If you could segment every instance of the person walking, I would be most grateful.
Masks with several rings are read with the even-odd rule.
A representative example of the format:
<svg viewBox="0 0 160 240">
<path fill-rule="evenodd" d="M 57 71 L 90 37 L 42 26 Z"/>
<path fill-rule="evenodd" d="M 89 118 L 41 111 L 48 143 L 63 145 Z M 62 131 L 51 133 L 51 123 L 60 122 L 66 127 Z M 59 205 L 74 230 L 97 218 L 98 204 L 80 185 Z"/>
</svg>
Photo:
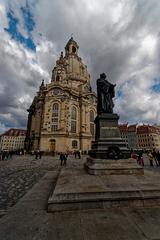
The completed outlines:
<svg viewBox="0 0 160 240">
<path fill-rule="evenodd" d="M 64 159 L 64 155 L 61 151 L 60 156 L 60 161 L 61 161 L 60 165 L 63 166 Z"/>
<path fill-rule="evenodd" d="M 35 159 L 38 159 L 38 150 L 35 150 Z"/>
<path fill-rule="evenodd" d="M 150 164 L 151 167 L 153 167 L 153 156 L 150 150 L 147 154 Z"/>
<path fill-rule="evenodd" d="M 157 167 L 159 166 L 159 164 L 157 158 L 157 154 L 155 150 L 156 149 L 153 149 L 152 154 L 152 155 Z"/>
<path fill-rule="evenodd" d="M 138 160 L 137 161 L 139 165 L 144 166 L 143 152 L 144 151 L 140 151 L 138 155 Z"/>
<path fill-rule="evenodd" d="M 63 155 L 64 161 L 64 166 L 68 165 L 67 164 L 67 160 L 68 156 L 67 153 L 64 153 L 64 157 Z"/>
<path fill-rule="evenodd" d="M 144 158 L 143 154 L 145 153 L 142 153 L 140 160 L 140 165 L 144 167 Z"/>
<path fill-rule="evenodd" d="M 157 160 L 160 167 L 160 152 L 158 150 L 157 155 Z"/>
<path fill-rule="evenodd" d="M 131 153 L 131 158 L 137 161 L 137 155 L 135 151 L 133 150 Z"/>
</svg>

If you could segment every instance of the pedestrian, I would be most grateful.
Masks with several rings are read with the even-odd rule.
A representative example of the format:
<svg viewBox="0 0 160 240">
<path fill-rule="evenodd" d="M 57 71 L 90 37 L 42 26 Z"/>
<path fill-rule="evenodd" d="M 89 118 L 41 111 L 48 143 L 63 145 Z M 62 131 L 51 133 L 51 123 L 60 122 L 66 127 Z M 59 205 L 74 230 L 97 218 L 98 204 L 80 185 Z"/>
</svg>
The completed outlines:
<svg viewBox="0 0 160 240">
<path fill-rule="evenodd" d="M 77 151 L 74 151 L 74 156 L 76 159 L 77 155 Z"/>
<path fill-rule="evenodd" d="M 39 159 L 41 159 L 42 155 L 42 151 L 39 151 Z"/>
<path fill-rule="evenodd" d="M 64 161 L 64 165 L 66 166 L 67 164 L 67 160 L 68 156 L 67 153 L 64 153 L 63 157 Z"/>
<path fill-rule="evenodd" d="M 137 158 L 137 163 L 140 165 L 144 166 L 143 155 L 143 151 L 140 151 Z"/>
<path fill-rule="evenodd" d="M 131 158 L 137 161 L 137 155 L 135 151 L 133 150 L 131 154 Z"/>
<path fill-rule="evenodd" d="M 152 154 L 152 155 L 157 167 L 159 166 L 159 164 L 157 158 L 157 154 L 155 150 L 156 149 L 153 149 Z"/>
<path fill-rule="evenodd" d="M 152 151 L 148 151 L 147 155 L 150 163 L 150 166 L 153 167 L 153 156 L 151 152 Z"/>
<path fill-rule="evenodd" d="M 60 159 L 61 161 L 60 165 L 62 166 L 64 161 L 64 155 L 61 151 L 60 155 Z"/>
<path fill-rule="evenodd" d="M 140 159 L 140 165 L 144 167 L 144 161 L 143 152 Z"/>
<path fill-rule="evenodd" d="M 6 156 L 6 152 L 4 151 L 2 151 L 2 161 L 5 160 Z"/>
<path fill-rule="evenodd" d="M 160 167 L 160 152 L 158 150 L 157 155 L 157 160 Z"/>
<path fill-rule="evenodd" d="M 35 150 L 35 159 L 38 159 L 38 150 Z"/>
<path fill-rule="evenodd" d="M 81 158 L 81 151 L 82 150 L 78 151 L 78 156 L 80 160 Z"/>
</svg>

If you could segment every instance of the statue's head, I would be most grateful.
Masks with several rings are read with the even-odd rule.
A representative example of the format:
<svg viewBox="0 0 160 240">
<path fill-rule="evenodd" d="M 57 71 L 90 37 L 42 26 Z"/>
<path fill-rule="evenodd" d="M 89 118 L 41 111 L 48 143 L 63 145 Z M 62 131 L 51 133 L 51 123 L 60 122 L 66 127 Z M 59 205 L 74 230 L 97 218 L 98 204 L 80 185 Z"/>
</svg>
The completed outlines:
<svg viewBox="0 0 160 240">
<path fill-rule="evenodd" d="M 103 73 L 101 74 L 100 75 L 101 80 L 102 79 L 106 79 L 106 75 L 107 74 Z"/>
</svg>

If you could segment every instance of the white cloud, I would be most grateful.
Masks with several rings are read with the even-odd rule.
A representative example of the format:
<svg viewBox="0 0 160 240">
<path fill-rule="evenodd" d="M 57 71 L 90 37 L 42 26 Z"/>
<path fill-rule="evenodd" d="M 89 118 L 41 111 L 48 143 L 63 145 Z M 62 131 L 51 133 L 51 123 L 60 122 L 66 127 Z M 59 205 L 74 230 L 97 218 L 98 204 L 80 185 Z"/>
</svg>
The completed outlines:
<svg viewBox="0 0 160 240">
<path fill-rule="evenodd" d="M 43 63 L 48 54 L 40 54 L 41 49 L 45 52 L 52 50 L 54 53 L 54 46 L 47 41 L 45 45 L 45 40 L 41 40 L 39 47 L 39 51 L 36 53 L 29 50 L 25 48 L 14 40 L 9 37 L 8 33 L 3 32 L 1 36 L 0 53 L 0 68 L 1 74 L 0 81 L 1 85 L 0 92 L 0 120 L 8 126 L 14 127 L 25 127 L 27 119 L 27 109 L 31 103 L 34 95 L 37 91 L 38 87 L 41 83 L 42 79 L 48 79 L 49 75 L 48 66 Z M 54 55 L 47 58 L 48 63 L 53 61 Z M 41 45 L 46 46 L 42 48 Z"/>
<path fill-rule="evenodd" d="M 1 1 L 0 2 L 0 32 L 4 32 L 4 28 L 8 26 L 8 20 L 7 22 L 6 12 L 5 3 Z"/>
<path fill-rule="evenodd" d="M 3 28 L 8 26 L 6 15 L 8 8 L 13 9 L 16 17 L 19 18 L 19 31 L 26 36 L 23 19 L 20 8 L 25 5 L 26 1 L 17 0 L 9 1 L 0 0 L 0 19 L 1 24 L 0 31 L 2 32 L 0 42 L 0 69 L 1 73 L 0 80 L 1 84 L 0 93 L 0 105 L 1 121 L 17 126 L 26 124 L 27 114 L 26 109 L 29 105 L 43 78 L 48 82 L 50 80 L 52 70 L 59 55 L 72 33 L 80 48 L 80 54 L 88 66 L 92 79 L 92 84 L 95 88 L 96 84 L 96 80 L 101 72 L 106 72 L 110 80 L 117 84 L 116 90 L 121 89 L 123 96 L 115 100 L 115 111 L 119 113 L 122 121 L 137 122 L 141 122 L 160 123 L 159 104 L 159 95 L 149 89 L 154 84 L 155 78 L 159 78 L 160 66 L 159 54 L 160 52 L 159 40 L 160 12 L 160 2 L 156 0 L 123 0 L 119 1 L 109 0 L 96 1 L 98 0 L 60 1 L 47 1 L 42 0 L 29 2 L 30 9 L 34 15 L 35 24 L 35 28 L 33 32 L 33 40 L 37 47 L 36 53 L 29 50 L 9 37 L 7 33 L 3 32 Z M 10 112 L 10 116 L 4 115 Z"/>
</svg>

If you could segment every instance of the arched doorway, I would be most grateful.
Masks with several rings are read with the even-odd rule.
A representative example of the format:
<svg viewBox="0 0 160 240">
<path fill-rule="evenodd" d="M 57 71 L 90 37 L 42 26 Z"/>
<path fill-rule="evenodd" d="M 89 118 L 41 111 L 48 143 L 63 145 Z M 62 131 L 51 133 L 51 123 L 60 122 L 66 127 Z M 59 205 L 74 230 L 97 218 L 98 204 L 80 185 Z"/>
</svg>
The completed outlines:
<svg viewBox="0 0 160 240">
<path fill-rule="evenodd" d="M 55 139 L 50 139 L 50 152 L 54 154 L 55 153 L 56 141 Z"/>
</svg>

